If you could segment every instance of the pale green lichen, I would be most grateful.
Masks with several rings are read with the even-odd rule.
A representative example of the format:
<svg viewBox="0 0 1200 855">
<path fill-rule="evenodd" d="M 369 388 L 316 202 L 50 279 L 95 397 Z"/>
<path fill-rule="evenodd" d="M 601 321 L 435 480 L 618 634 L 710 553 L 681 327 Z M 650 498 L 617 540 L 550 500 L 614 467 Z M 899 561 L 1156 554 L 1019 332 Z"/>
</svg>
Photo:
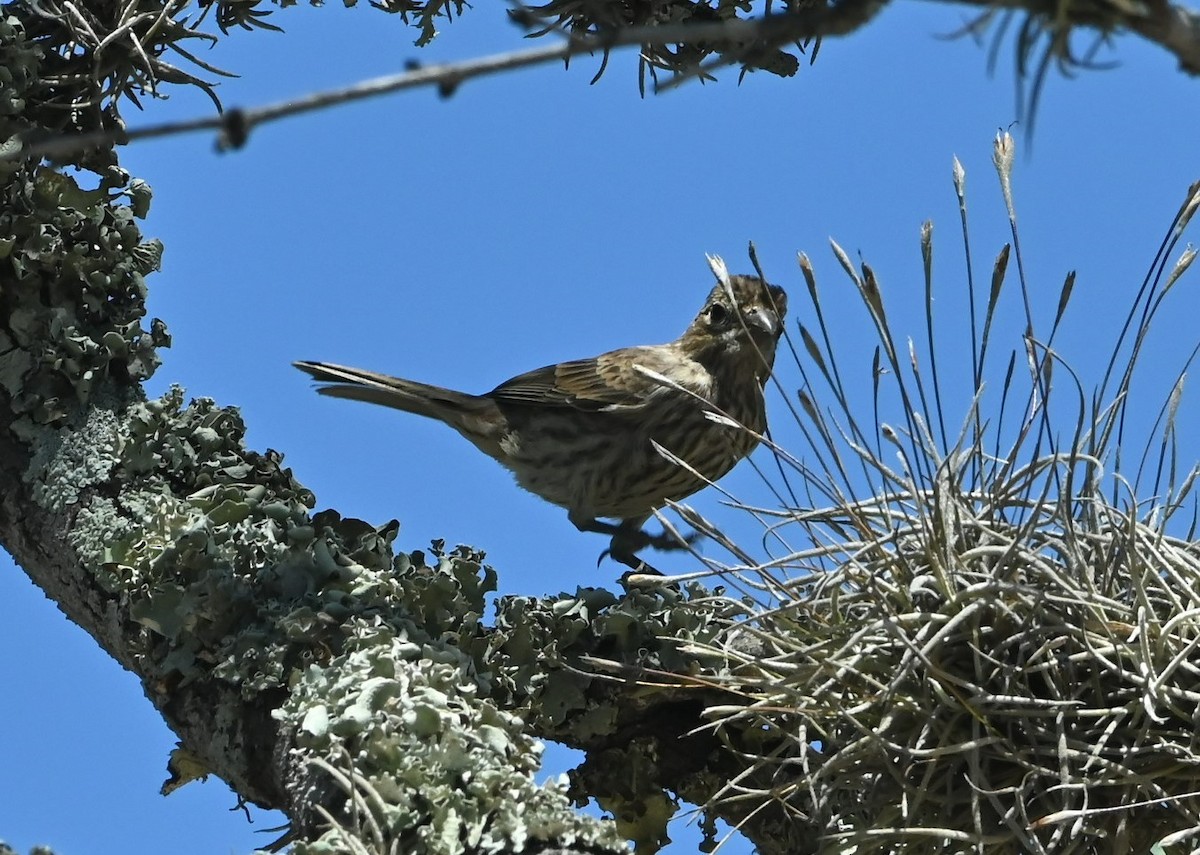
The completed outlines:
<svg viewBox="0 0 1200 855">
<path fill-rule="evenodd" d="M 241 686 L 247 694 L 285 685 L 298 664 L 343 648 L 345 622 L 364 614 L 392 615 L 390 626 L 380 628 L 467 649 L 477 642 L 487 594 L 495 588 L 495 573 L 481 564 L 481 556 L 463 548 L 447 554 L 435 543 L 432 567 L 421 553 L 393 556 L 392 543 L 399 527 L 394 521 L 379 528 L 326 511 L 310 516 L 314 496 L 294 480 L 276 453 L 259 454 L 244 448 L 244 424 L 236 410 L 202 399 L 185 405 L 182 391 L 175 388 L 160 399 L 134 404 L 118 429 L 112 469 L 122 482 L 116 498 L 97 497 L 78 513 L 79 555 L 97 559 L 96 570 L 103 585 L 126 596 L 132 617 L 149 630 L 145 654 L 189 680 L 206 674 Z M 193 653 L 206 651 L 202 662 Z"/>
<path fill-rule="evenodd" d="M 157 321 L 145 332 L 140 323 L 145 311 L 145 275 L 157 265 L 162 246 L 156 242 L 143 242 L 130 207 L 117 204 L 130 180 L 128 174 L 114 167 L 101 176 L 97 190 L 84 191 L 72 178 L 46 168 L 25 166 L 9 175 L 1 188 L 0 233 L 9 249 L 0 266 L 4 287 L 0 301 L 6 320 L 6 338 L 17 350 L 0 355 L 0 376 L 15 412 L 23 416 L 13 427 L 27 439 L 39 425 L 62 425 L 78 404 L 88 405 L 103 378 L 115 375 L 135 381 L 149 377 L 159 363 L 155 349 L 170 344 L 164 325 Z"/>
<path fill-rule="evenodd" d="M 149 188 L 115 165 L 100 165 L 75 177 L 38 162 L 0 159 L 0 319 L 0 386 L 10 399 L 12 411 L 19 416 L 10 427 L 21 439 L 40 442 L 42 426 L 62 426 L 78 416 L 80 408 L 97 402 L 96 393 L 110 377 L 136 382 L 150 376 L 159 363 L 156 349 L 170 344 L 165 325 L 155 320 L 148 332 L 140 324 L 145 315 L 146 275 L 158 267 L 162 250 L 160 242 L 144 240 L 135 220 L 149 208 Z M 28 40 L 22 23 L 12 15 L 0 19 L 0 148 L 15 149 L 24 134 L 41 131 L 40 120 L 61 124 L 68 111 L 40 108 L 38 98 L 56 96 L 39 78 L 40 47 Z"/>
<path fill-rule="evenodd" d="M 349 803 L 372 817 L 364 824 L 343 816 L 318 839 L 298 845 L 297 854 L 404 851 L 416 855 L 456 855 L 465 850 L 488 853 L 534 851 L 540 843 L 579 844 L 598 852 L 624 852 L 625 844 L 610 824 L 583 817 L 571 808 L 561 783 L 538 787 L 532 778 L 540 763 L 541 744 L 524 733 L 521 720 L 481 697 L 482 684 L 470 659 L 454 649 L 413 640 L 406 633 L 390 634 L 369 620 L 359 619 L 343 627 L 348 634 L 344 652 L 323 666 L 305 669 L 276 717 L 295 730 L 298 762 L 313 764 L 312 786 L 328 786 L 328 779 L 360 796 Z M 353 757 L 353 776 L 339 777 L 335 772 L 344 757 Z M 356 827 L 375 831 L 351 832 Z"/>
<path fill-rule="evenodd" d="M 99 407 L 89 407 L 83 426 L 76 428 L 65 427 L 40 431 L 33 447 L 33 456 L 22 478 L 31 485 L 33 500 L 51 512 L 58 513 L 80 502 L 81 494 L 106 480 L 117 461 L 115 454 L 118 441 L 118 419 L 111 410 Z"/>
<path fill-rule="evenodd" d="M 36 504 L 71 524 L 66 536 L 79 561 L 138 625 L 121 643 L 149 685 L 168 687 L 215 679 L 238 687 L 246 698 L 280 688 L 294 694 L 281 716 L 296 726 L 306 757 L 353 743 L 356 778 L 381 793 L 387 828 L 413 844 L 406 852 L 517 851 L 540 842 L 580 843 L 599 852 L 625 850 L 612 825 L 575 814 L 561 784 L 534 785 L 541 745 L 524 734 L 522 720 L 496 705 L 482 619 L 496 576 L 477 552 L 464 548 L 392 555 L 397 523 L 374 526 L 327 511 L 311 515 L 314 497 L 283 467 L 280 455 L 246 450 L 240 413 L 202 398 L 188 403 L 177 387 L 156 401 L 139 400 L 138 382 L 151 375 L 169 338 L 161 321 L 144 328 L 146 277 L 161 261 L 161 243 L 143 240 L 135 221 L 149 211 L 150 189 L 115 166 L 100 163 L 77 179 L 36 163 L 0 162 L 0 388 L 14 407 L 13 431 L 32 451 L 23 477 Z M 38 52 L 12 18 L 0 24 L 0 147 L 29 129 L 24 100 L 37 77 Z M 598 595 L 562 618 L 568 636 L 586 635 L 589 609 L 604 607 Z M 335 827 L 309 851 L 341 851 Z M 579 703 L 580 695 L 568 691 L 559 707 L 565 712 Z M 540 652 L 530 647 L 527 664 L 534 675 Z"/>
<path fill-rule="evenodd" d="M 104 553 L 97 570 L 104 585 L 129 597 L 131 616 L 154 633 L 156 657 L 188 679 L 210 670 L 226 679 L 259 689 L 283 684 L 287 674 L 286 651 L 294 639 L 275 625 L 304 604 L 305 598 L 346 569 L 322 565 L 316 553 L 309 511 L 313 495 L 295 482 L 276 453 L 259 454 L 244 448 L 244 424 L 236 410 L 202 399 L 184 405 L 182 390 L 174 387 L 161 399 L 133 404 L 119 430 L 117 471 L 122 482 L 115 521 L 106 537 L 80 554 Z M 191 655 L 196 650 L 208 651 L 203 665 Z M 121 525 L 119 519 L 135 520 L 136 526 Z"/>
<path fill-rule="evenodd" d="M 682 591 L 666 588 L 650 591 L 633 590 L 620 600 L 605 590 L 587 589 L 554 600 L 502 597 L 486 655 L 494 686 L 493 697 L 527 719 L 535 731 L 573 746 L 607 745 L 604 751 L 589 750 L 585 763 L 571 774 L 569 794 L 579 805 L 591 798 L 613 815 L 622 834 L 653 852 L 667 841 L 667 824 L 679 806 L 662 777 L 658 738 L 638 738 L 613 747 L 611 735 L 648 724 L 629 719 L 637 714 L 628 697 L 598 691 L 593 673 L 637 673 L 642 669 L 657 675 L 700 673 L 719 674 L 729 668 L 722 649 L 729 632 L 748 607 L 740 601 L 713 595 L 696 585 Z M 641 691 L 648 708 L 655 691 L 653 678 Z M 597 662 L 606 660 L 614 665 L 597 672 Z"/>
<path fill-rule="evenodd" d="M 729 630 L 731 621 L 746 611 L 739 601 L 712 597 L 699 586 L 690 588 L 687 601 L 681 592 L 668 588 L 647 592 L 634 590 L 619 600 L 608 590 L 579 588 L 574 595 L 555 598 L 501 597 L 485 657 L 493 665 L 497 687 L 494 694 L 538 724 L 539 729 L 552 733 L 564 729 L 585 737 L 597 726 L 603 726 L 603 717 L 589 716 L 588 686 L 593 682 L 586 669 L 552 667 L 577 664 L 582 656 L 613 660 L 669 673 L 692 671 L 702 662 L 695 648 L 719 648 L 718 640 Z M 710 665 L 719 670 L 725 663 L 716 653 Z"/>
</svg>

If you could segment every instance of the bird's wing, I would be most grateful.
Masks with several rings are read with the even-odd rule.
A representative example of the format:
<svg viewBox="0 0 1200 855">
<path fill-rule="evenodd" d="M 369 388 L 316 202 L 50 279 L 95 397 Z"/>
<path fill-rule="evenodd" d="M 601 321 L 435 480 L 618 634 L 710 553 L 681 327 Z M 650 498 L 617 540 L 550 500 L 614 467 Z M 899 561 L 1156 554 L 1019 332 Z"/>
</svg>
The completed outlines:
<svg viewBox="0 0 1200 855">
<path fill-rule="evenodd" d="M 664 389 L 664 385 L 635 369 L 639 365 L 660 374 L 673 375 L 679 357 L 666 346 L 629 348 L 604 354 L 596 358 L 566 362 L 544 367 L 515 377 L 498 386 L 487 396 L 503 403 L 569 407 L 589 411 L 614 410 L 641 405 L 653 393 Z"/>
</svg>

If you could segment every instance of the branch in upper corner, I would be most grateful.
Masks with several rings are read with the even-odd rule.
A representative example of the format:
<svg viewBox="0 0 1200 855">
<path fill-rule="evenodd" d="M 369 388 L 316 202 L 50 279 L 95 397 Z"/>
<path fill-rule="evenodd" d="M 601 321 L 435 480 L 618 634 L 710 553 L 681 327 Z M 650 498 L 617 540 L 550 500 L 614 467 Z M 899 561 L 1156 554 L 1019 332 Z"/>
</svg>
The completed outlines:
<svg viewBox="0 0 1200 855">
<path fill-rule="evenodd" d="M 1069 78 L 1079 71 L 1112 68 L 1118 63 L 1096 59 L 1103 48 L 1111 49 L 1114 35 L 1124 30 L 1136 33 L 1177 57 L 1182 71 L 1192 75 L 1200 74 L 1200 14 L 1186 7 L 1173 5 L 1167 0 L 961 0 L 983 10 L 950 37 L 966 35 L 979 38 L 992 31 L 988 68 L 992 71 L 1000 49 L 1008 34 L 1013 33 L 1017 99 L 1016 110 L 1018 120 L 1025 125 L 1027 138 L 1032 142 L 1041 94 L 1050 72 L 1055 69 Z M 1075 37 L 1080 30 L 1087 31 L 1091 42 L 1081 44 Z"/>
<path fill-rule="evenodd" d="M 133 140 L 211 130 L 219 130 L 224 148 L 238 148 L 255 127 L 279 119 L 411 88 L 432 87 L 447 96 L 468 79 L 624 47 L 704 43 L 736 57 L 758 55 L 771 47 L 805 39 L 846 35 L 865 25 L 884 4 L 885 0 L 846 0 L 835 5 L 806 7 L 753 20 L 734 19 L 710 24 L 666 24 L 628 28 L 581 38 L 568 38 L 558 45 L 500 54 L 454 63 L 413 68 L 397 74 L 367 80 L 345 88 L 329 90 L 259 108 L 227 111 L 219 115 L 143 127 L 127 131 L 111 130 L 72 136 L 63 135 L 0 152 L 0 161 L 64 156 L 87 150 L 127 143 Z"/>
<path fill-rule="evenodd" d="M 1183 71 L 1192 75 L 1200 75 L 1200 13 L 1185 6 L 1172 4 L 1166 0 L 1083 0 L 1079 2 L 1046 2 L 1042 0 L 953 0 L 990 9 L 1024 10 L 1030 15 L 1041 19 L 1041 28 L 1055 32 L 1065 32 L 1074 27 L 1084 27 L 1108 33 L 1124 29 L 1134 32 L 1151 42 L 1160 46 L 1176 57 Z"/>
<path fill-rule="evenodd" d="M 1163 0 L 1151 0 L 1145 4 L 1146 16 L 1131 18 L 1126 24 L 1129 28 L 1151 41 L 1157 43 L 1177 57 L 1181 70 L 1193 75 L 1200 75 L 1200 14 L 1188 8 L 1173 5 Z"/>
<path fill-rule="evenodd" d="M 846 36 L 863 27 L 886 4 L 886 0 L 843 0 L 837 3 L 794 4 L 788 11 L 751 20 L 734 18 L 711 23 L 668 23 L 589 31 L 585 37 L 571 36 L 558 45 L 505 53 L 454 63 L 413 68 L 400 73 L 263 107 L 228 111 L 218 115 L 127 130 L 114 129 L 79 135 L 63 135 L 0 150 L 0 161 L 64 156 L 143 139 L 209 130 L 218 130 L 223 148 L 240 148 L 255 127 L 286 117 L 410 88 L 433 87 L 446 97 L 467 80 L 502 72 L 632 46 L 639 46 L 643 57 L 654 54 L 649 48 L 702 44 L 703 55 L 717 58 L 669 69 L 673 76 L 657 88 L 659 92 L 697 77 L 706 78 L 716 67 L 741 64 L 744 70 L 762 66 L 786 44 L 832 36 Z M 1051 32 L 1050 52 L 1069 65 L 1066 38 L 1074 26 L 1106 32 L 1122 29 L 1133 31 L 1177 56 L 1183 71 L 1200 75 L 1200 14 L 1164 0 L 1092 0 L 1049 7 L 1044 0 L 963 0 L 968 4 L 1003 10 L 1024 10 L 1030 15 L 1034 33 Z"/>
</svg>

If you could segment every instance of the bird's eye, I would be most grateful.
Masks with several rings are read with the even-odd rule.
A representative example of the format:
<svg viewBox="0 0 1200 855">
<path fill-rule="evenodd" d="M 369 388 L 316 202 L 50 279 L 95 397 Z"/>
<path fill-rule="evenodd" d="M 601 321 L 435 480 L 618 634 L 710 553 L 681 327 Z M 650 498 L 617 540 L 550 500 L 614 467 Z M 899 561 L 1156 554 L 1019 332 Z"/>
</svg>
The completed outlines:
<svg viewBox="0 0 1200 855">
<path fill-rule="evenodd" d="M 729 322 L 729 311 L 725 306 L 719 303 L 713 303 L 709 307 L 707 312 L 710 324 L 715 327 L 723 327 Z"/>
</svg>

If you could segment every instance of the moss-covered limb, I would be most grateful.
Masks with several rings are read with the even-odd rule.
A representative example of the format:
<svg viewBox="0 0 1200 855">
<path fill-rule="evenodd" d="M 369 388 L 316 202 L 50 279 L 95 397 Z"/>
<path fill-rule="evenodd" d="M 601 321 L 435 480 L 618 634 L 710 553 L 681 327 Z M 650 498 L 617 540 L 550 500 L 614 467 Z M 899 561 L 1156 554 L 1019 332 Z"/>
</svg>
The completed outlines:
<svg viewBox="0 0 1200 855">
<path fill-rule="evenodd" d="M 168 589 L 145 577 L 139 590 L 121 584 L 119 566 L 108 551 L 133 543 L 148 551 L 195 522 L 203 508 L 187 496 L 204 484 L 183 471 L 168 472 L 189 454 L 204 454 L 216 444 L 202 408 L 190 412 L 175 436 L 149 435 L 144 429 L 151 405 L 142 402 L 139 384 L 158 366 L 157 348 L 170 343 L 164 324 L 154 321 L 144 327 L 146 275 L 157 267 L 162 246 L 141 236 L 136 220 L 148 211 L 150 190 L 114 165 L 95 165 L 90 186 L 42 165 L 0 162 L 0 482 L 0 539 L 31 576 L 66 612 L 124 665 L 140 674 L 150 694 L 163 693 L 180 669 L 158 661 L 146 614 L 134 614 L 152 600 L 161 604 Z M 37 126 L 54 61 L 29 36 L 23 23 L 11 16 L 0 22 L 0 139 L 10 139 Z M 186 740 L 211 739 L 214 754 L 262 745 L 257 721 L 269 720 L 264 710 L 223 722 L 221 728 L 191 724 L 191 710 L 228 709 L 238 686 L 186 685 L 173 699 L 172 723 Z M 251 799 L 267 804 L 280 798 L 275 787 L 245 762 L 218 758 L 213 761 Z M 172 651 L 176 663 L 185 650 Z"/>
<path fill-rule="evenodd" d="M 420 554 L 392 559 L 393 524 L 379 530 L 329 512 L 310 517 L 311 496 L 279 466 L 277 456 L 244 450 L 238 414 L 201 400 L 185 407 L 178 389 L 159 401 L 90 406 L 56 426 L 29 427 L 31 447 L 23 447 L 8 430 L 3 466 L 27 460 L 4 504 L 0 525 L 19 562 L 71 616 L 137 675 L 190 752 L 250 801 L 287 809 L 312 839 L 333 794 L 314 760 L 353 756 L 353 778 L 384 793 L 388 834 L 413 833 L 405 852 L 481 852 L 503 837 L 507 852 L 547 839 L 588 852 L 620 850 L 611 827 L 575 815 L 561 792 L 531 783 L 539 748 L 521 733 L 521 722 L 481 696 L 482 679 L 460 648 L 476 634 L 490 578 L 475 556 L 462 549 L 427 565 Z"/>
<path fill-rule="evenodd" d="M 0 444 L 0 538 L 32 579 L 124 666 L 132 670 L 192 756 L 250 801 L 291 811 L 302 838 L 320 844 L 321 809 L 338 812 L 313 794 L 337 798 L 336 787 L 314 788 L 324 750 L 333 764 L 351 743 L 356 764 L 352 778 L 385 793 L 388 834 L 414 833 L 410 852 L 474 852 L 503 839 L 505 852 L 550 842 L 580 853 L 619 849 L 611 826 L 576 816 L 561 791 L 531 784 L 537 746 L 520 732 L 520 722 L 480 695 L 481 678 L 459 650 L 476 637 L 492 575 L 470 551 L 393 557 L 394 524 L 377 528 L 327 512 L 311 516 L 312 496 L 281 466 L 279 455 L 246 450 L 239 413 L 202 399 L 188 404 L 177 388 L 155 402 L 143 400 L 138 382 L 157 366 L 155 347 L 168 341 L 160 323 L 142 330 L 147 262 L 157 259 L 158 245 L 140 239 L 133 214 L 144 209 L 146 189 L 112 171 L 111 185 L 90 193 L 50 170 L 20 168 L 9 172 L 0 224 L 7 256 L 1 259 Z M 312 708 L 324 702 L 335 743 L 317 743 Z M 470 775 L 443 759 L 456 748 L 471 762 Z M 349 731 L 369 713 L 383 717 L 365 732 Z M 334 700 L 314 700 L 313 684 L 330 687 Z M 402 780 L 383 764 L 404 759 Z M 364 681 L 361 667 L 378 669 Z"/>
<path fill-rule="evenodd" d="M 381 829 L 364 851 L 383 851 L 395 839 L 413 853 L 518 852 L 549 842 L 579 852 L 619 852 L 623 846 L 610 825 L 576 815 L 562 791 L 532 784 L 540 748 L 522 732 L 523 722 L 485 697 L 486 682 L 464 650 L 481 633 L 479 619 L 493 579 L 474 554 L 462 549 L 446 554 L 392 556 L 395 523 L 379 529 L 326 512 L 310 516 L 311 497 L 270 454 L 247 451 L 238 414 L 203 400 L 186 406 L 178 389 L 160 400 L 108 406 L 93 404 L 61 425 L 35 430 L 20 500 L 0 518 L 5 535 L 19 529 L 17 559 L 69 614 L 142 679 L 146 690 L 191 754 L 250 801 L 287 810 L 299 836 L 317 851 L 340 851 L 348 829 Z M 360 795 L 369 791 L 374 823 L 361 823 L 347 813 L 334 770 L 345 768 L 347 777 Z"/>
</svg>

